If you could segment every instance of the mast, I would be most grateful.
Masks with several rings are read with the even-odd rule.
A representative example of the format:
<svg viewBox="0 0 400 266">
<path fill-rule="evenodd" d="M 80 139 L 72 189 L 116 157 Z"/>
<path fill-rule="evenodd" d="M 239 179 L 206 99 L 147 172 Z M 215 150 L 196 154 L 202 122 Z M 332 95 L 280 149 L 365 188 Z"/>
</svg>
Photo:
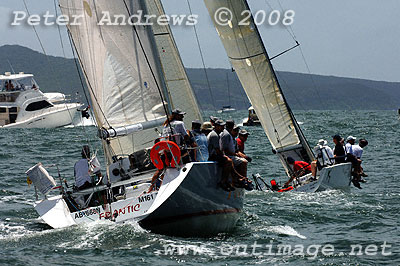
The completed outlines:
<svg viewBox="0 0 400 266">
<path fill-rule="evenodd" d="M 230 74 L 226 73 L 227 84 L 228 96 L 229 108 L 231 108 L 231 101 L 230 88 L 229 79 L 229 75 Z"/>
<path fill-rule="evenodd" d="M 280 159 L 288 174 L 291 170 L 287 162 L 287 157 L 292 157 L 296 160 L 302 160 L 310 163 L 314 158 L 313 154 L 285 98 L 257 27 L 254 22 L 253 16 L 250 16 L 248 25 L 239 25 L 239 22 L 245 20 L 246 16 L 251 13 L 248 3 L 244 0 L 204 0 L 219 36 L 223 44 L 229 58 L 258 116 L 266 134 L 274 150 Z M 219 8 L 227 8 L 232 12 L 232 16 L 225 25 L 217 23 L 214 15 Z"/>
</svg>

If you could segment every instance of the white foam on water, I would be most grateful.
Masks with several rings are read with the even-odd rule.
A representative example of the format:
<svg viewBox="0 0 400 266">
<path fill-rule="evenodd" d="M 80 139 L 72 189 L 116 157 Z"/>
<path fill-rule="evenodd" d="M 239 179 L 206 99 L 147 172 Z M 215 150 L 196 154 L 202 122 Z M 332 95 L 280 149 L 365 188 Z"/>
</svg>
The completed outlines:
<svg viewBox="0 0 400 266">
<path fill-rule="evenodd" d="M 17 241 L 22 238 L 31 237 L 33 237 L 47 234 L 52 233 L 56 230 L 60 230 L 61 229 L 56 229 L 40 231 L 33 231 L 28 229 L 23 225 L 18 225 L 11 222 L 11 219 L 5 219 L 6 223 L 2 221 L 0 221 L 0 240 L 11 241 Z"/>
<path fill-rule="evenodd" d="M 272 226 L 268 228 L 268 231 L 273 232 L 278 234 L 282 234 L 291 236 L 295 236 L 300 238 L 303 239 L 307 239 L 307 237 L 299 233 L 293 228 L 289 226 L 285 225 L 286 226 Z"/>
<path fill-rule="evenodd" d="M 67 248 L 82 249 L 93 248 L 99 245 L 105 237 L 104 235 L 114 231 L 117 235 L 122 229 L 126 233 L 125 228 L 129 227 L 130 231 L 134 233 L 146 233 L 147 231 L 140 227 L 138 223 L 134 221 L 129 221 L 121 223 L 117 223 L 107 220 L 103 220 L 80 224 L 75 226 L 67 227 L 71 230 L 76 230 L 77 232 L 81 232 L 78 237 L 66 242 L 60 243 L 58 245 L 59 248 Z"/>
<path fill-rule="evenodd" d="M 0 240 L 6 240 L 10 239 L 19 238 L 26 235 L 27 233 L 26 227 L 18 225 L 13 225 L 8 223 L 0 222 Z"/>
<path fill-rule="evenodd" d="M 19 195 L 13 195 L 11 196 L 5 196 L 1 197 L 0 203 L 12 202 L 17 200 L 21 198 L 21 196 Z"/>
</svg>

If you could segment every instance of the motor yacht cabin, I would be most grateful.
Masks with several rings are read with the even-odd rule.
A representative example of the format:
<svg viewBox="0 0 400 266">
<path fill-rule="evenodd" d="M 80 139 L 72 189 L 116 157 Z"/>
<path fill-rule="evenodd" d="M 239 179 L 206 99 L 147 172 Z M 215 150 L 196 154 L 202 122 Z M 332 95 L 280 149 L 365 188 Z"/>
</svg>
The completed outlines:
<svg viewBox="0 0 400 266">
<path fill-rule="evenodd" d="M 14 75 L 7 71 L 4 75 L 0 75 L 0 128 L 53 128 L 65 126 L 71 124 L 74 120 L 79 119 L 81 113 L 79 110 L 83 105 L 79 103 L 67 103 L 65 100 L 65 95 L 60 93 L 51 93 L 47 94 L 41 92 L 38 85 L 34 79 L 33 74 L 26 74 L 22 72 Z"/>
</svg>

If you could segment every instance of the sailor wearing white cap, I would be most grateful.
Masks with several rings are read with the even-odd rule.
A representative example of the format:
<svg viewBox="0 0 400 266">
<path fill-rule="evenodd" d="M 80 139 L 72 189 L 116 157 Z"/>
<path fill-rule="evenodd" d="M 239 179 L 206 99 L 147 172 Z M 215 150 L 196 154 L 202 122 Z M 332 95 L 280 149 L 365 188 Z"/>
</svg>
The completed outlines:
<svg viewBox="0 0 400 266">
<path fill-rule="evenodd" d="M 333 150 L 327 145 L 328 143 L 326 140 L 322 139 L 321 138 L 318 142 L 318 144 L 314 149 L 316 156 L 317 159 L 321 165 L 322 166 L 328 166 L 333 164 L 334 162 L 333 158 L 334 158 Z"/>
<path fill-rule="evenodd" d="M 354 154 L 352 147 L 352 146 L 356 144 L 355 143 L 356 137 L 352 136 L 348 136 L 346 140 L 347 144 L 346 142 L 345 149 L 346 153 L 350 154 Z"/>
</svg>

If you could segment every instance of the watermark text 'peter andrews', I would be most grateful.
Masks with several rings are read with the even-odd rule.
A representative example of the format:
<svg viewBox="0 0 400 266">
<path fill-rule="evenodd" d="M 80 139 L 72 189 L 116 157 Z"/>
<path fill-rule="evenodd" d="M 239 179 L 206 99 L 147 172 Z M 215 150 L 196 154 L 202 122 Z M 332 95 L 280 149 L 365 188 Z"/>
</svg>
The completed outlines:
<svg viewBox="0 0 400 266">
<path fill-rule="evenodd" d="M 169 25 L 174 26 L 193 26 L 197 24 L 199 16 L 195 14 L 176 14 L 168 15 L 164 14 L 159 16 L 147 14 L 144 14 L 142 10 L 138 10 L 135 14 L 131 14 L 130 16 L 122 14 L 112 14 L 107 11 L 102 11 L 96 18 L 98 26 L 124 26 L 128 25 L 135 26 L 150 26 L 156 24 L 163 26 Z M 84 22 L 85 14 L 61 15 L 57 16 L 48 11 L 43 14 L 34 14 L 30 15 L 24 11 L 13 11 L 12 14 L 11 26 L 19 26 L 23 25 L 36 26 L 51 26 L 55 25 L 64 26 L 81 26 Z"/>
</svg>

